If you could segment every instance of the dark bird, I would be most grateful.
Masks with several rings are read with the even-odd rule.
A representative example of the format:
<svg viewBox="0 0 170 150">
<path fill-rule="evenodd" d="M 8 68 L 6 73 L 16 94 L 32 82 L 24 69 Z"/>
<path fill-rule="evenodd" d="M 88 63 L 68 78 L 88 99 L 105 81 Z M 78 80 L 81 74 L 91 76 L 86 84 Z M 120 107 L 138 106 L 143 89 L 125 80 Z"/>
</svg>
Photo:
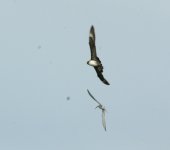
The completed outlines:
<svg viewBox="0 0 170 150">
<path fill-rule="evenodd" d="M 109 83 L 104 77 L 102 73 L 103 73 L 103 68 L 102 64 L 100 60 L 97 56 L 96 48 L 95 43 L 95 31 L 93 26 L 91 26 L 89 37 L 89 44 L 91 52 L 91 60 L 88 61 L 87 64 L 94 67 L 95 71 L 96 71 L 97 75 L 104 84 L 109 85 L 110 85 Z"/>
<path fill-rule="evenodd" d="M 93 95 L 92 95 L 88 89 L 87 90 L 88 94 L 92 97 L 91 98 L 99 104 L 96 108 L 98 108 L 102 110 L 102 123 L 103 127 L 105 130 L 106 132 L 106 127 L 105 114 L 106 110 L 104 106 L 97 100 L 95 99 Z"/>
</svg>

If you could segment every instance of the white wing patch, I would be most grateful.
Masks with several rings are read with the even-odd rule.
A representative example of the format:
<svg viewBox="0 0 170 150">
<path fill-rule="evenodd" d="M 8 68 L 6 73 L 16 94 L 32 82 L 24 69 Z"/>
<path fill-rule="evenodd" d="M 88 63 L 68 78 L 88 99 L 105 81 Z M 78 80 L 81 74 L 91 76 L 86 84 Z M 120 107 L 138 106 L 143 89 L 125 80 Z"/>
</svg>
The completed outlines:
<svg viewBox="0 0 170 150">
<path fill-rule="evenodd" d="M 92 33 L 90 31 L 89 37 L 91 37 L 94 41 L 94 37 Z"/>
</svg>

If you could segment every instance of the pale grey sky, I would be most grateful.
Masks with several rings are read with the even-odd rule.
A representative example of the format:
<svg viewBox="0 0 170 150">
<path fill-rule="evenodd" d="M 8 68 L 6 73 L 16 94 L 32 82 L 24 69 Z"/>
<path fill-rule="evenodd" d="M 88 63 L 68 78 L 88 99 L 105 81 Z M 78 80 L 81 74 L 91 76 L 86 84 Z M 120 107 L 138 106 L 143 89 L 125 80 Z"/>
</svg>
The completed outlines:
<svg viewBox="0 0 170 150">
<path fill-rule="evenodd" d="M 170 54 L 170 8 L 169 10 L 170 2 L 167 0 L 144 0 L 140 1 L 132 0 L 88 0 L 84 1 L 76 0 L 65 0 L 61 1 L 55 0 L 0 0 L 0 7 L 0 98 L 0 149 L 5 150 L 92 150 L 100 150 L 170 150 Z M 96 30 L 96 43 L 98 55 L 103 63 L 104 69 L 104 75 L 111 85 L 109 86 L 104 85 L 96 76 L 94 69 L 86 64 L 90 57 L 90 51 L 88 43 L 89 30 L 91 25 L 94 25 Z M 101 122 L 101 114 L 100 110 L 95 110 L 96 104 L 89 96 L 86 90 L 87 88 L 107 109 L 106 119 L 107 123 L 107 132 L 104 131 Z M 70 98 L 69 102 L 67 99 L 68 95 Z"/>
</svg>

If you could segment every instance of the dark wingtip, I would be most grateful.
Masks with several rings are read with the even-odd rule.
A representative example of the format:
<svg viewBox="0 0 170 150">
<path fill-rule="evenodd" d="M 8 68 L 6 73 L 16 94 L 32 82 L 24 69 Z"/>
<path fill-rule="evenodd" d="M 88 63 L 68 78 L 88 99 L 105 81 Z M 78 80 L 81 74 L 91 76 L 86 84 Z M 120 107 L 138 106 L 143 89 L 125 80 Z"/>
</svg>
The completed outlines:
<svg viewBox="0 0 170 150">
<path fill-rule="evenodd" d="M 91 25 L 90 31 L 94 31 L 94 27 L 95 26 Z"/>
<path fill-rule="evenodd" d="M 104 80 L 103 83 L 107 85 L 111 85 L 110 84 L 107 80 Z"/>
</svg>

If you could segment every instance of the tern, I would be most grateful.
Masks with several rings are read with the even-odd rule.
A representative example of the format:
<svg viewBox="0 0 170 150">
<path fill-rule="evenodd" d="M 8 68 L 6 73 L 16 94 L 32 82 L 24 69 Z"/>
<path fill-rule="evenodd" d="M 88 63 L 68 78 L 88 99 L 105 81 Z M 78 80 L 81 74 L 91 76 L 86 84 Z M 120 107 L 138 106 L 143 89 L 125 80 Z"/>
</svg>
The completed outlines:
<svg viewBox="0 0 170 150">
<path fill-rule="evenodd" d="M 94 67 L 95 71 L 96 71 L 97 75 L 102 82 L 107 85 L 110 85 L 108 81 L 106 80 L 102 74 L 103 72 L 103 66 L 100 60 L 97 56 L 96 48 L 95 43 L 95 30 L 93 26 L 91 26 L 90 30 L 89 39 L 89 43 L 91 54 L 91 60 L 87 61 L 87 64 Z"/>
<path fill-rule="evenodd" d="M 98 108 L 102 110 L 102 123 L 103 127 L 105 130 L 106 132 L 106 127 L 105 114 L 106 110 L 104 106 L 97 100 L 95 99 L 93 95 L 92 95 L 88 89 L 87 90 L 88 94 L 92 97 L 91 98 L 99 104 L 96 108 Z"/>
</svg>

